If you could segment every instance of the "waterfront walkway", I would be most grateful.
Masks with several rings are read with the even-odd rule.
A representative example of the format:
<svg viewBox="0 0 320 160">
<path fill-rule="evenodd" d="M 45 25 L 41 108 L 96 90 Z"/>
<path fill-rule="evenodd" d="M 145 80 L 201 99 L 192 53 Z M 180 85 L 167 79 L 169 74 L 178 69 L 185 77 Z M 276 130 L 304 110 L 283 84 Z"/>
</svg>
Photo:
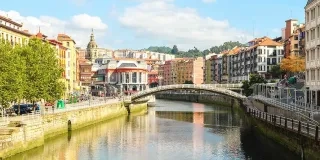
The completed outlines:
<svg viewBox="0 0 320 160">
<path fill-rule="evenodd" d="M 80 102 L 72 104 L 66 104 L 64 109 L 57 109 L 56 107 L 52 106 L 41 106 L 41 110 L 33 113 L 20 115 L 21 116 L 8 116 L 0 117 L 0 127 L 7 126 L 10 122 L 11 121 L 21 121 L 25 123 L 25 124 L 32 123 L 36 123 L 41 119 L 41 115 L 51 114 L 67 112 L 69 111 L 83 109 L 93 107 L 109 104 L 121 102 L 119 100 L 119 98 L 111 98 L 113 99 L 108 98 L 104 99 L 105 98 L 96 98 L 95 100 L 85 101 Z"/>
</svg>

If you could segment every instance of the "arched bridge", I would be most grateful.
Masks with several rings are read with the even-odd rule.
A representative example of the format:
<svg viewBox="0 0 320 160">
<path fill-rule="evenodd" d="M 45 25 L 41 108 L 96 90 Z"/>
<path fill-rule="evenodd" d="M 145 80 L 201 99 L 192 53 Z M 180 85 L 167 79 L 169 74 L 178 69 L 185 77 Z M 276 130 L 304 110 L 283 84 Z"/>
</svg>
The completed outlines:
<svg viewBox="0 0 320 160">
<path fill-rule="evenodd" d="M 153 88 L 148 89 L 143 91 L 137 92 L 139 93 L 134 94 L 130 97 L 130 101 L 135 102 L 133 101 L 137 101 L 137 100 L 153 94 L 158 92 L 171 90 L 184 89 L 190 89 L 207 91 L 215 93 L 232 97 L 236 99 L 245 100 L 247 97 L 240 94 L 231 90 L 232 89 L 228 89 L 227 85 L 224 86 L 219 84 L 215 85 L 213 84 L 209 85 L 203 84 L 204 85 L 188 84 L 177 84 L 175 85 L 169 85 L 161 86 Z M 236 88 L 234 85 L 233 87 L 229 87 L 232 88 Z M 238 84 L 237 88 L 240 88 Z"/>
</svg>

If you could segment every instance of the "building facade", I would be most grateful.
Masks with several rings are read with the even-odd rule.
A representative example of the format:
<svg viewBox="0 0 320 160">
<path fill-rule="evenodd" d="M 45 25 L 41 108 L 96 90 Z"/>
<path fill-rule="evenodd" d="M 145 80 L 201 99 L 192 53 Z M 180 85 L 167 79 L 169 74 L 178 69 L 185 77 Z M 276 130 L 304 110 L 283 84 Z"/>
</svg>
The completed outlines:
<svg viewBox="0 0 320 160">
<path fill-rule="evenodd" d="M 212 83 L 240 83 L 245 80 L 249 80 L 249 74 L 257 74 L 261 75 L 267 79 L 272 78 L 269 72 L 273 66 L 278 65 L 284 57 L 283 43 L 277 42 L 267 37 L 263 37 L 261 38 L 257 38 L 249 42 L 248 43 L 247 47 L 235 47 L 229 50 L 223 51 L 219 54 L 213 55 L 209 58 L 210 62 L 210 71 L 208 68 L 206 74 L 211 74 L 212 79 Z M 208 76 L 205 77 L 208 78 Z"/>
<path fill-rule="evenodd" d="M 320 62 L 319 64 L 320 58 L 320 5 L 320 1 L 316 0 L 308 0 L 306 5 L 305 8 L 305 28 L 306 36 L 305 40 L 306 60 L 306 71 L 305 75 L 306 79 L 306 87 L 311 91 L 311 95 L 313 95 L 313 98 L 308 97 L 307 99 L 307 103 L 310 103 L 310 100 L 313 99 L 314 103 L 312 104 L 316 104 L 319 105 L 320 103 L 320 69 Z"/>
<path fill-rule="evenodd" d="M 291 55 L 301 56 L 305 56 L 304 51 L 304 45 L 305 29 L 305 25 L 303 24 L 299 24 L 298 20 L 290 19 L 286 21 L 285 33 L 284 42 L 284 49 L 285 53 L 284 56 L 287 57 Z"/>
<path fill-rule="evenodd" d="M 106 90 L 106 94 L 109 95 L 120 94 L 124 94 L 129 95 L 135 92 L 146 90 L 148 88 L 148 76 L 147 65 L 145 61 L 141 60 L 131 59 L 133 60 L 123 59 L 125 60 L 117 59 L 113 59 L 107 56 L 104 58 L 100 58 L 96 59 L 96 63 L 93 64 L 93 68 L 92 70 L 96 71 L 95 76 L 94 84 L 96 87 L 92 90 L 93 94 L 101 94 L 104 89 Z"/>
<path fill-rule="evenodd" d="M 76 45 L 75 41 L 69 36 L 65 34 L 58 34 L 57 40 L 65 47 L 69 49 L 68 50 L 66 53 L 66 71 L 65 69 L 66 75 L 66 81 L 67 85 L 66 90 L 68 93 L 69 94 L 73 94 L 79 90 L 80 90 L 77 80 L 77 54 L 75 45 Z"/>
<path fill-rule="evenodd" d="M 203 77 L 204 79 L 204 69 L 203 71 L 204 65 L 204 59 L 203 57 L 200 57 L 196 58 L 177 58 L 173 60 L 166 61 L 164 65 L 163 66 L 163 84 L 165 85 L 180 84 L 188 83 L 199 84 L 203 84 L 204 82 Z"/>
<path fill-rule="evenodd" d="M 33 35 L 27 32 L 29 31 L 21 29 L 23 27 L 22 23 L 19 23 L 10 19 L 9 17 L 5 17 L 0 15 L 0 39 L 4 39 L 6 42 L 10 42 L 13 45 L 25 45 L 28 43 L 29 39 L 29 38 Z"/>
</svg>

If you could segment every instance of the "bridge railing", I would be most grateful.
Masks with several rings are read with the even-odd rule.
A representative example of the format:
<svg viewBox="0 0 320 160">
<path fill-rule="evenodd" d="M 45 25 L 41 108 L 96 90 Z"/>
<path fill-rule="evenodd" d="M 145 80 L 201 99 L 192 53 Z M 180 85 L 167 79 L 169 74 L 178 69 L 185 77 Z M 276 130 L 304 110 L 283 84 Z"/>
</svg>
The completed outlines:
<svg viewBox="0 0 320 160">
<path fill-rule="evenodd" d="M 261 111 L 250 108 L 247 108 L 247 113 L 248 113 L 253 117 L 257 119 L 268 123 L 294 132 L 311 138 L 315 140 L 316 142 L 320 141 L 319 136 L 319 125 L 315 125 L 311 123 L 307 122 L 300 121 L 284 117 L 276 115 L 265 113 L 267 112 L 261 112 Z"/>
<path fill-rule="evenodd" d="M 217 84 L 212 84 L 208 85 L 204 84 L 205 85 L 199 84 L 201 85 L 195 84 L 177 84 L 175 85 L 170 85 L 160 86 L 143 91 L 137 93 L 131 96 L 132 99 L 134 99 L 145 95 L 149 93 L 157 92 L 166 90 L 181 89 L 199 89 L 216 91 L 220 93 L 225 94 L 238 98 L 247 98 L 244 96 L 240 95 L 240 94 L 233 91 L 226 89 L 228 88 L 221 87 L 222 86 L 240 86 L 236 84 L 221 84 L 223 85 Z M 219 85 L 220 87 L 218 87 Z"/>
</svg>

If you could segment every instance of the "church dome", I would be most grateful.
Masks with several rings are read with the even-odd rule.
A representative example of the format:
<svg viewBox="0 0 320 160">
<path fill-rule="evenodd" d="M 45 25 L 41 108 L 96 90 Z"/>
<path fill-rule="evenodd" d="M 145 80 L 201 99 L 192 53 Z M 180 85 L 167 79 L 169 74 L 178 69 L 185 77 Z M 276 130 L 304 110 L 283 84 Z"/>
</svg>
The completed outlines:
<svg viewBox="0 0 320 160">
<path fill-rule="evenodd" d="M 90 41 L 87 46 L 87 48 L 97 48 L 98 47 L 95 41 Z"/>
<path fill-rule="evenodd" d="M 90 40 L 87 46 L 88 49 L 94 48 L 98 48 L 98 46 L 96 42 L 95 41 L 94 35 L 93 32 L 93 28 L 92 30 L 92 34 L 91 32 Z"/>
</svg>

